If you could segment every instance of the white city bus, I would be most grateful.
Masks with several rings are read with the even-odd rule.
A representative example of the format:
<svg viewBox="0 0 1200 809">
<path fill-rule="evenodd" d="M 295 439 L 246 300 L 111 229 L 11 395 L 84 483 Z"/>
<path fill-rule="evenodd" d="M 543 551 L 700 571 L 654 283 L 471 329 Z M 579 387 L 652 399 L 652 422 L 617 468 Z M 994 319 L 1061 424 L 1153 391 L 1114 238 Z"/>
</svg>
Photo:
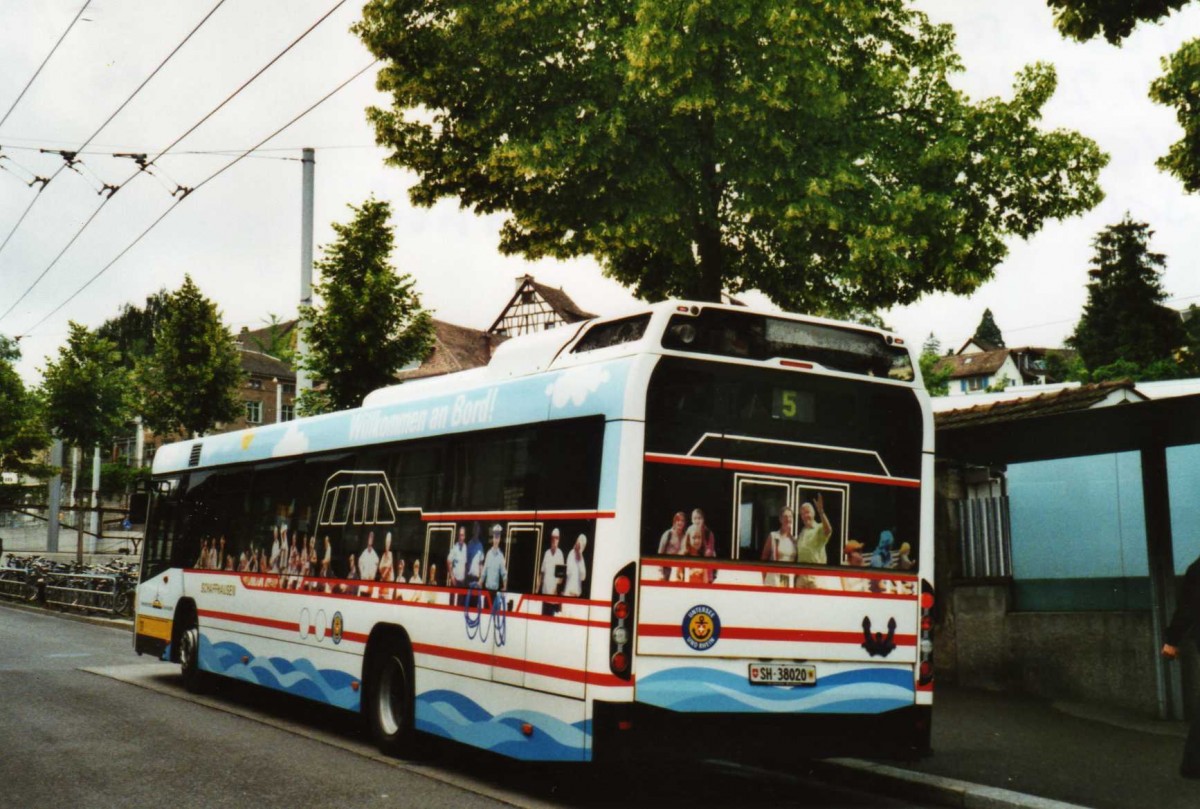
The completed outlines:
<svg viewBox="0 0 1200 809">
<path fill-rule="evenodd" d="M 138 598 L 135 649 L 181 664 L 186 685 L 198 689 L 211 675 L 234 677 L 363 714 L 382 749 L 403 753 L 417 732 L 435 734 L 519 759 L 589 761 L 644 755 L 680 757 L 919 753 L 927 747 L 932 694 L 932 420 L 909 350 L 893 335 L 866 327 L 718 305 L 668 302 L 635 315 L 594 321 L 507 341 L 485 368 L 390 387 L 371 394 L 359 409 L 168 445 L 157 451 Z"/>
</svg>

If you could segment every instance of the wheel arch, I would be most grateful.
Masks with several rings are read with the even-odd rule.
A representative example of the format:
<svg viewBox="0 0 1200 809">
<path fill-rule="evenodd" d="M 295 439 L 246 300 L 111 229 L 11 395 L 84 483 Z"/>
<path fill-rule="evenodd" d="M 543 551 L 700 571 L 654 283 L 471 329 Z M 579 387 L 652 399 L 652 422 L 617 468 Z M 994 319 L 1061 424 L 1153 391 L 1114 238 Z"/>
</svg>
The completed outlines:
<svg viewBox="0 0 1200 809">
<path fill-rule="evenodd" d="M 193 621 L 198 625 L 198 611 L 193 599 L 186 597 L 179 599 L 174 611 L 172 624 L 169 661 L 175 663 L 179 663 L 179 640 L 184 629 L 189 625 L 189 621 Z"/>
</svg>

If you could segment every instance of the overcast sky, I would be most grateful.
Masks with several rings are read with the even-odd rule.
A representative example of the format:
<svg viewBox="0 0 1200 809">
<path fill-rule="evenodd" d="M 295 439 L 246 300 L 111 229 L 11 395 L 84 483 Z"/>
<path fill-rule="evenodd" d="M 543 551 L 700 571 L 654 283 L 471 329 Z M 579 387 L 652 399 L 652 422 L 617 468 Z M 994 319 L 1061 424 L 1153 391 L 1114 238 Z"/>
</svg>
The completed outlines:
<svg viewBox="0 0 1200 809">
<path fill-rule="evenodd" d="M 272 314 L 294 317 L 299 292 L 301 147 L 316 147 L 315 239 L 318 246 L 332 240 L 331 223 L 348 221 L 349 209 L 372 195 L 393 203 L 397 267 L 415 277 L 425 305 L 445 320 L 486 329 L 513 290 L 514 279 L 528 272 L 543 282 L 562 287 L 583 307 L 607 315 L 638 305 L 589 260 L 531 262 L 499 255 L 495 246 L 502 216 L 476 217 L 449 199 L 430 209 L 412 208 L 406 198 L 413 176 L 385 165 L 363 114 L 369 104 L 386 104 L 369 71 L 246 158 L 189 195 L 129 251 L 54 315 L 46 317 L 124 250 L 173 204 L 175 186 L 195 187 L 370 63 L 371 57 L 348 29 L 359 13 L 359 2 L 347 2 L 235 99 L 160 159 L 160 177 L 139 176 L 121 188 L 56 263 L 50 264 L 102 202 L 101 184 L 122 184 L 138 167 L 115 152 L 155 154 L 174 142 L 334 5 L 334 0 L 228 0 L 83 152 L 81 175 L 65 170 L 45 189 L 0 255 L 0 313 L 8 309 L 44 271 L 45 277 L 0 324 L 0 334 L 23 334 L 21 372 L 31 382 L 65 337 L 68 319 L 94 326 L 163 286 L 177 288 L 186 272 L 219 304 L 231 328 L 258 327 Z M 1072 329 L 1084 302 L 1091 238 L 1127 212 L 1155 228 L 1152 248 L 1168 256 L 1164 285 L 1177 307 L 1200 301 L 1200 199 L 1186 196 L 1176 180 L 1155 170 L 1154 161 L 1181 135 L 1171 110 L 1149 102 L 1147 86 L 1161 72 L 1160 59 L 1200 32 L 1200 2 L 1160 26 L 1142 26 L 1122 47 L 1064 42 L 1053 28 L 1044 0 L 922 0 L 916 4 L 937 21 L 953 23 L 966 69 L 955 81 L 973 98 L 1009 94 L 1016 71 L 1033 61 L 1049 61 L 1058 68 L 1059 88 L 1046 110 L 1045 126 L 1073 128 L 1096 140 L 1113 159 L 1100 178 L 1108 198 L 1085 216 L 1049 225 L 1028 243 L 1015 239 L 994 280 L 966 299 L 939 295 L 883 315 L 902 336 L 919 343 L 933 330 L 946 347 L 957 347 L 972 333 L 985 307 L 991 307 L 1009 345 L 1059 345 Z M 25 180 L 54 173 L 63 161 L 38 149 L 77 149 L 113 113 L 213 7 L 218 0 L 177 0 L 171 3 L 94 0 L 0 129 L 0 243 L 36 196 Z M 0 0 L 0 118 L 5 114 L 82 5 L 84 0 Z"/>
</svg>

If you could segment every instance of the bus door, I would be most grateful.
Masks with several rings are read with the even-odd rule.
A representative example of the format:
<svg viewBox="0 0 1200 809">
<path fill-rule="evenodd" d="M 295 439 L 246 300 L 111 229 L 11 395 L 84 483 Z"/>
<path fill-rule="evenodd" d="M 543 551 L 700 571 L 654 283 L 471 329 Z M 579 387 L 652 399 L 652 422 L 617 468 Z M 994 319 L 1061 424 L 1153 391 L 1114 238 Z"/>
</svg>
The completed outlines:
<svg viewBox="0 0 1200 809">
<path fill-rule="evenodd" d="M 524 687 L 526 678 L 526 643 L 530 621 L 524 616 L 540 610 L 540 605 L 522 597 L 534 591 L 532 573 L 542 539 L 542 526 L 536 522 L 511 522 L 507 524 L 504 543 L 506 567 L 508 574 L 507 588 L 495 595 L 500 603 L 489 612 L 492 621 L 491 644 L 493 660 L 492 681 Z M 486 609 L 484 619 L 488 618 Z"/>
</svg>

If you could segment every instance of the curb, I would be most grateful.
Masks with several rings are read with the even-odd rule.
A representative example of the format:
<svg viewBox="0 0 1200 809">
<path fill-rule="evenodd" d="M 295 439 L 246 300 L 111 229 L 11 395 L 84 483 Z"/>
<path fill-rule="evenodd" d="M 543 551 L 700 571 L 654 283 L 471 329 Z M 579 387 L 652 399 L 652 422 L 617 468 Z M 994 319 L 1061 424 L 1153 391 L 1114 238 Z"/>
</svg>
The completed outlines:
<svg viewBox="0 0 1200 809">
<path fill-rule="evenodd" d="M 53 616 L 69 620 L 133 632 L 133 619 L 124 619 L 106 618 L 50 609 L 23 603 L 4 600 L 0 600 L 0 606 L 31 613 Z"/>
<path fill-rule="evenodd" d="M 841 784 L 870 789 L 884 794 L 964 809 L 1086 809 L 1079 805 L 949 778 L 853 758 L 835 758 L 813 762 L 815 771 Z"/>
</svg>

